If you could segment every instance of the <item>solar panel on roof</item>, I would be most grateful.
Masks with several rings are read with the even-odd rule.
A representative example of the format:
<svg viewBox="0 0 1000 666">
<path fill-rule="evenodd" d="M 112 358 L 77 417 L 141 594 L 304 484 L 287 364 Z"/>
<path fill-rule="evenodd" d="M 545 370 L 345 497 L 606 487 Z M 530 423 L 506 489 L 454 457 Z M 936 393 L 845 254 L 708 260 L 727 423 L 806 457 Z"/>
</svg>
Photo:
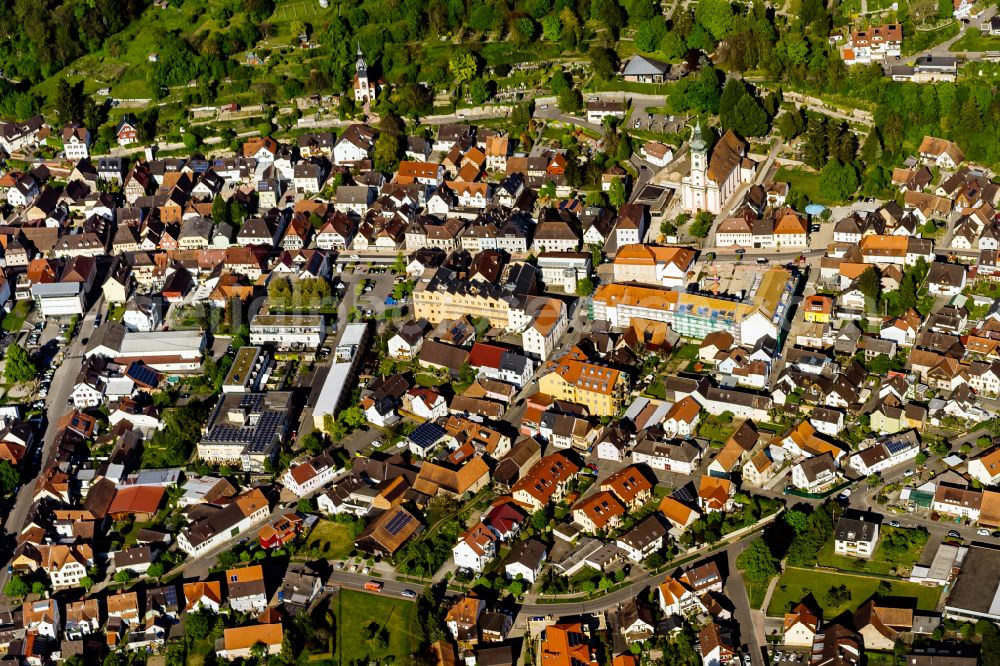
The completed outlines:
<svg viewBox="0 0 1000 666">
<path fill-rule="evenodd" d="M 410 522 L 412 516 L 407 513 L 399 512 L 392 518 L 386 526 L 385 529 L 390 535 L 395 536 Z"/>
<path fill-rule="evenodd" d="M 893 440 L 885 443 L 885 448 L 891 455 L 895 455 L 909 447 L 909 443 L 903 440 Z"/>
</svg>

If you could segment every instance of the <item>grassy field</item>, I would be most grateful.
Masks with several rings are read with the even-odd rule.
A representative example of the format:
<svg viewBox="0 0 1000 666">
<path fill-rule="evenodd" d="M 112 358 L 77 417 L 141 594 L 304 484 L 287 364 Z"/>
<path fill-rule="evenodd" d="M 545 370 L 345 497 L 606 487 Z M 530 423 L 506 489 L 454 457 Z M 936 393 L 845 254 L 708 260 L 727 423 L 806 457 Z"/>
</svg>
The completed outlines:
<svg viewBox="0 0 1000 666">
<path fill-rule="evenodd" d="M 838 555 L 834 553 L 834 543 L 831 538 L 817 556 L 817 563 L 823 566 L 835 568 L 846 571 L 856 571 L 884 575 L 893 573 L 900 574 L 908 572 L 919 559 L 926 543 L 926 537 L 916 540 L 910 549 L 905 551 L 901 555 L 890 554 L 885 547 L 885 538 L 895 533 L 905 534 L 909 532 L 900 528 L 884 527 L 881 532 L 878 545 L 872 558 L 868 560 Z"/>
<path fill-rule="evenodd" d="M 3 331 L 16 332 L 20 330 L 25 320 L 31 309 L 32 302 L 27 300 L 17 302 L 12 311 L 5 316 L 2 323 Z"/>
<path fill-rule="evenodd" d="M 320 520 L 310 534 L 305 546 L 310 549 L 318 547 L 323 552 L 323 556 L 327 559 L 334 560 L 346 559 L 353 549 L 353 541 L 348 527 L 344 525 L 327 520 Z"/>
<path fill-rule="evenodd" d="M 788 182 L 791 188 L 805 194 L 812 202 L 829 206 L 841 203 L 828 197 L 821 193 L 819 184 L 820 174 L 804 168 L 798 168 L 780 167 L 775 175 L 774 180 Z"/>
<path fill-rule="evenodd" d="M 1000 38 L 982 34 L 974 30 L 968 30 L 965 35 L 949 47 L 949 51 L 956 52 L 968 51 L 977 52 L 1000 50 Z"/>
<path fill-rule="evenodd" d="M 844 611 L 856 609 L 859 605 L 875 594 L 882 579 L 878 578 L 828 572 L 809 569 L 788 568 L 780 577 L 770 600 L 767 610 L 768 616 L 781 616 L 807 595 L 812 594 L 822 609 L 824 619 L 832 619 Z M 891 597 L 916 598 L 918 610 L 934 610 L 941 592 L 939 587 L 927 587 L 899 580 L 889 580 L 892 586 Z M 844 585 L 851 591 L 851 599 L 845 603 L 830 604 L 826 598 L 829 588 Z"/>
<path fill-rule="evenodd" d="M 358 662 L 367 664 L 373 657 L 384 661 L 387 656 L 392 655 L 397 659 L 416 653 L 415 629 L 417 622 L 415 603 L 399 598 L 341 589 L 333 605 L 336 614 L 338 663 L 345 664 Z M 375 651 L 370 641 L 364 639 L 365 631 L 373 622 L 388 631 L 388 646 L 382 654 Z"/>
</svg>

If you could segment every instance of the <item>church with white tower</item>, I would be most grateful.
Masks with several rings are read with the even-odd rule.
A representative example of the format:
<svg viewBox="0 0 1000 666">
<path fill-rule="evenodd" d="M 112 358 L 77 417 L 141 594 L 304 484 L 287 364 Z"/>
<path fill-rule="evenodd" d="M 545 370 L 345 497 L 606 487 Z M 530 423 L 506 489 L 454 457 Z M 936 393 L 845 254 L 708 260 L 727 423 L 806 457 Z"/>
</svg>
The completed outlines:
<svg viewBox="0 0 1000 666">
<path fill-rule="evenodd" d="M 367 64 L 359 44 L 357 51 L 356 72 L 353 84 L 355 101 L 361 104 L 368 102 L 374 102 L 376 98 L 377 88 L 376 83 L 369 81 Z"/>
<path fill-rule="evenodd" d="M 725 203 L 736 190 L 740 184 L 753 182 L 757 164 L 747 156 L 747 143 L 730 130 L 725 133 L 713 149 L 710 157 L 702 135 L 699 120 L 694 128 L 689 146 L 690 173 L 682 178 L 681 185 L 682 204 L 684 209 L 692 213 L 704 210 L 713 214 L 721 212 Z"/>
</svg>

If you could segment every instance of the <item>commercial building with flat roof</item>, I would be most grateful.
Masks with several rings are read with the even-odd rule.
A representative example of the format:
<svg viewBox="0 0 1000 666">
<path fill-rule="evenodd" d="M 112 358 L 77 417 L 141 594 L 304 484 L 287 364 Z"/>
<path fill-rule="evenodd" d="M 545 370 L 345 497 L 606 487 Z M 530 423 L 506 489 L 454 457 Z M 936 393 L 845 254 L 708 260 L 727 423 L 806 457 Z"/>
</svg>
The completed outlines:
<svg viewBox="0 0 1000 666">
<path fill-rule="evenodd" d="M 326 335 L 325 319 L 320 315 L 298 314 L 257 314 L 252 318 L 250 326 L 250 342 L 254 345 L 269 345 L 281 350 L 306 351 L 319 349 Z"/>
<path fill-rule="evenodd" d="M 239 393 L 257 391 L 266 381 L 270 366 L 270 355 L 259 346 L 246 346 L 239 349 L 234 359 L 233 364 L 223 383 L 222 389 L 224 393 Z"/>
<path fill-rule="evenodd" d="M 961 570 L 944 606 L 944 612 L 946 616 L 958 619 L 975 621 L 985 619 L 996 622 L 1000 620 L 1000 550 L 975 544 L 970 546 L 962 563 Z"/>
<path fill-rule="evenodd" d="M 667 323 L 674 331 L 682 336 L 699 340 L 716 331 L 723 330 L 732 334 L 737 345 L 752 345 L 764 337 L 778 338 L 789 312 L 789 305 L 798 284 L 798 277 L 788 270 L 781 268 L 772 268 L 755 276 L 745 293 L 738 295 L 726 295 L 690 292 L 628 283 L 612 283 L 601 286 L 594 295 L 593 302 L 594 319 L 608 322 L 615 328 L 627 328 L 633 319 Z"/>
<path fill-rule="evenodd" d="M 97 355 L 106 357 L 125 367 L 135 361 L 140 361 L 155 370 L 168 373 L 192 372 L 200 369 L 206 340 L 204 331 L 173 331 L 139 332 L 127 331 L 124 326 L 116 322 L 107 322 L 95 331 L 84 354 L 85 358 Z"/>
<path fill-rule="evenodd" d="M 204 434 L 198 445 L 198 457 L 211 464 L 239 465 L 244 472 L 261 473 L 265 471 L 265 461 L 274 457 L 291 424 L 292 392 L 271 391 L 262 393 L 228 393 L 221 396 L 210 418 Z"/>
</svg>

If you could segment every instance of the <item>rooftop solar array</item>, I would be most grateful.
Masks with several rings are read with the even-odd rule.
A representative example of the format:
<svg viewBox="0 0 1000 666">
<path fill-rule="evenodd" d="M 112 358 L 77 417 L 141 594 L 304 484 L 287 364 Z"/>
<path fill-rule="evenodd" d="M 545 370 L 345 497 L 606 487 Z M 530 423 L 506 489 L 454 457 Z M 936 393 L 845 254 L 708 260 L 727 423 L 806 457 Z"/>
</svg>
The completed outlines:
<svg viewBox="0 0 1000 666">
<path fill-rule="evenodd" d="M 158 373 L 139 361 L 132 362 L 126 371 L 126 375 L 138 383 L 155 387 L 159 382 L 159 373 Z"/>
<path fill-rule="evenodd" d="M 426 448 L 433 445 L 446 435 L 446 431 L 441 426 L 433 422 L 425 422 L 419 426 L 409 435 L 409 439 L 422 448 Z"/>
<path fill-rule="evenodd" d="M 895 455 L 909 448 L 910 444 L 907 440 L 892 440 L 884 443 L 884 446 L 890 455 Z"/>
<path fill-rule="evenodd" d="M 412 516 L 410 514 L 401 511 L 396 514 L 388 523 L 385 528 L 386 532 L 393 536 L 397 536 L 402 529 L 412 520 Z"/>
</svg>

